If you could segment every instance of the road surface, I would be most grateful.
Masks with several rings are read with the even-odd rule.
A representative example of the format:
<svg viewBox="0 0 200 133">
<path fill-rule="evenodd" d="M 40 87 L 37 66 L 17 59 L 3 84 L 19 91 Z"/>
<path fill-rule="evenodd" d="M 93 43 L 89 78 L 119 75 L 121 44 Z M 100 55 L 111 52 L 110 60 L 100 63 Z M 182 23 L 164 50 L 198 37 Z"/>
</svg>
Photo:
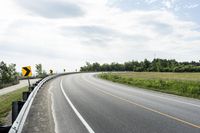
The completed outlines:
<svg viewBox="0 0 200 133">
<path fill-rule="evenodd" d="M 79 74 L 68 75 L 57 78 L 50 82 L 46 88 L 48 87 L 49 95 L 51 95 L 51 112 L 53 123 L 52 127 L 54 127 L 52 132 L 63 133 L 67 132 L 70 133 L 120 133 L 200 133 L 200 100 L 191 99 L 157 92 L 131 87 L 99 79 L 98 79 L 94 73 L 85 73 Z M 44 130 L 40 130 L 40 128 L 44 127 L 45 122 L 39 126 L 25 132 L 44 132 Z M 30 119 L 33 124 L 35 120 Z M 34 123 L 38 123 L 36 119 Z"/>
<path fill-rule="evenodd" d="M 28 81 L 26 80 L 20 80 L 20 83 L 16 85 L 11 86 L 4 88 L 0 89 L 0 95 L 3 95 L 10 92 L 14 91 L 23 87 L 28 86 Z M 40 79 L 30 79 L 31 84 L 34 83 Z"/>
</svg>

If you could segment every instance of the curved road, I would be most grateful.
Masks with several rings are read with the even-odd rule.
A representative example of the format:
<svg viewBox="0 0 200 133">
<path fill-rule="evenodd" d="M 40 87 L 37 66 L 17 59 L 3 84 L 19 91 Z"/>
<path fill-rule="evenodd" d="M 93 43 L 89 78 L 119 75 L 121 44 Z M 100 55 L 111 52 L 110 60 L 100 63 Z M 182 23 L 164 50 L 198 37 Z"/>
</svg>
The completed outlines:
<svg viewBox="0 0 200 133">
<path fill-rule="evenodd" d="M 56 132 L 61 133 L 67 132 L 70 133 L 85 133 L 89 132 L 104 133 L 200 133 L 200 101 L 193 99 L 176 96 L 147 90 L 135 88 L 103 80 L 97 78 L 95 73 L 85 73 L 79 74 L 68 75 L 57 78 L 50 83 L 50 89 L 52 101 L 52 109 Z"/>
</svg>

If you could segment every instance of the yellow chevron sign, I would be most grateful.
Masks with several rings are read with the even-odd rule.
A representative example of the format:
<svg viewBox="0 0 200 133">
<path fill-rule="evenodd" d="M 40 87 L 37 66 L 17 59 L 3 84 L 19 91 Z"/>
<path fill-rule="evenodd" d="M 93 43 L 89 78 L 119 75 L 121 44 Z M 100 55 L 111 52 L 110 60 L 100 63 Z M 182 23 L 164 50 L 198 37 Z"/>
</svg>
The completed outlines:
<svg viewBox="0 0 200 133">
<path fill-rule="evenodd" d="M 33 76 L 32 75 L 31 66 L 25 66 L 27 67 L 22 67 L 22 76 L 27 77 Z"/>
</svg>

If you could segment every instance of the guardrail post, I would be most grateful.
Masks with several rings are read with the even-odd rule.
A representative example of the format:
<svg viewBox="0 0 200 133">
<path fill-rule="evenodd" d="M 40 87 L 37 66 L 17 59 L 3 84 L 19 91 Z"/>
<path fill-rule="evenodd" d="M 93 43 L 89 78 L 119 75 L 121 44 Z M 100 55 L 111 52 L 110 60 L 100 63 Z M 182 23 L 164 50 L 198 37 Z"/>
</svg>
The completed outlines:
<svg viewBox="0 0 200 133">
<path fill-rule="evenodd" d="M 30 92 L 34 90 L 35 86 L 30 86 L 29 89 Z"/>
<path fill-rule="evenodd" d="M 8 133 L 11 127 L 12 126 L 0 126 L 0 133 Z"/>
<path fill-rule="evenodd" d="M 25 102 L 21 101 L 15 101 L 13 102 L 12 103 L 12 123 L 15 121 L 19 113 Z"/>
<path fill-rule="evenodd" d="M 22 100 L 25 101 L 27 100 L 31 92 L 29 91 L 27 92 L 23 92 L 22 95 Z"/>
</svg>

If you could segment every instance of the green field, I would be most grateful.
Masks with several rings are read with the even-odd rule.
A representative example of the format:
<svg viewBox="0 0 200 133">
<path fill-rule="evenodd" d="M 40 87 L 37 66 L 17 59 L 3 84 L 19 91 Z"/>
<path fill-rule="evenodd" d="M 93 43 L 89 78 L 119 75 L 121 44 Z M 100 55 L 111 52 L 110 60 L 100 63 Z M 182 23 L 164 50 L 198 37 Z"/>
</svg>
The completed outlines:
<svg viewBox="0 0 200 133">
<path fill-rule="evenodd" d="M 122 72 L 120 73 L 104 73 L 99 75 L 100 78 L 128 85 L 148 89 L 154 90 L 162 92 L 174 94 L 189 97 L 196 98 L 200 99 L 200 73 L 171 73 L 151 72 Z"/>
<path fill-rule="evenodd" d="M 22 93 L 23 91 L 27 91 L 28 89 L 28 87 L 24 87 L 20 89 L 9 93 L 4 95 L 1 95 L 0 98 L 0 125 L 3 125 L 5 122 L 5 118 L 8 114 L 12 107 L 11 108 L 12 104 L 12 100 L 13 101 L 21 100 L 22 98 Z"/>
</svg>

